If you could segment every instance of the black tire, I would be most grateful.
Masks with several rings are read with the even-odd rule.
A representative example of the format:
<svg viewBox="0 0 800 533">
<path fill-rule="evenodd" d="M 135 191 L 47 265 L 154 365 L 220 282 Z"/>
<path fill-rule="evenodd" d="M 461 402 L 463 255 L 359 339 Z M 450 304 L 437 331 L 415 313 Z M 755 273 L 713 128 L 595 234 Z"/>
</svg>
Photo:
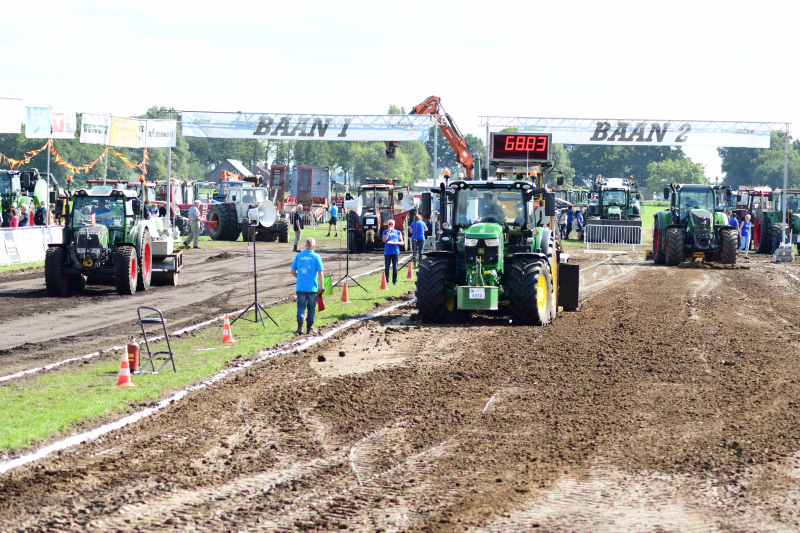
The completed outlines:
<svg viewBox="0 0 800 533">
<path fill-rule="evenodd" d="M 760 246 L 754 251 L 759 254 L 771 254 L 773 251 L 773 238 L 774 240 L 773 226 L 767 214 L 763 212 L 761 222 Z"/>
<path fill-rule="evenodd" d="M 552 231 L 548 229 L 545 229 L 542 236 L 540 252 L 546 255 L 548 259 L 548 264 L 553 265 L 557 263 L 554 261 L 555 249 L 555 237 Z M 551 297 L 549 302 L 550 320 L 551 321 L 555 320 L 558 308 L 556 298 L 551 289 Z M 550 267 L 551 283 L 552 286 L 552 266 Z"/>
<path fill-rule="evenodd" d="M 772 226 L 772 236 L 773 240 L 775 238 L 775 234 L 781 234 L 782 230 L 782 224 L 775 224 L 773 225 Z M 789 237 L 788 233 L 791 229 L 787 227 L 787 238 Z"/>
<path fill-rule="evenodd" d="M 67 277 L 67 285 L 69 292 L 81 294 L 85 290 L 87 283 L 87 277 L 82 274 L 68 274 Z"/>
<path fill-rule="evenodd" d="M 68 278 L 65 272 L 65 267 L 67 251 L 63 246 L 57 247 L 49 247 L 46 252 L 45 263 L 45 275 L 46 289 L 49 296 L 54 297 L 66 297 L 69 291 Z"/>
<path fill-rule="evenodd" d="M 275 242 L 279 240 L 279 236 L 282 232 L 275 232 L 274 231 L 266 233 L 260 235 L 263 235 L 266 242 Z M 288 237 L 287 238 L 287 243 L 288 241 Z M 288 231 L 287 234 L 288 235 Z"/>
<path fill-rule="evenodd" d="M 212 240 L 220 240 L 233 241 L 237 240 L 240 233 L 240 229 L 236 215 L 227 205 L 223 204 L 212 207 L 208 215 L 209 225 L 208 232 Z M 212 228 L 213 223 L 216 223 L 216 227 Z"/>
<path fill-rule="evenodd" d="M 152 241 L 149 230 L 145 229 L 143 233 L 142 242 L 141 253 L 138 259 L 138 268 L 137 291 L 147 291 L 151 285 L 152 279 Z"/>
<path fill-rule="evenodd" d="M 665 236 L 664 232 L 660 231 L 657 226 L 654 226 L 653 250 L 654 262 L 656 264 L 665 264 L 665 258 L 663 242 Z"/>
<path fill-rule="evenodd" d="M 241 227 L 241 233 L 243 242 L 248 242 L 252 241 L 253 237 L 251 234 L 252 227 L 246 222 L 242 220 Z"/>
<path fill-rule="evenodd" d="M 416 306 L 421 320 L 426 323 L 446 323 L 453 322 L 458 319 L 459 313 L 457 308 L 455 296 L 447 296 L 446 289 L 448 282 L 455 281 L 455 261 L 447 257 L 426 257 L 420 264 L 417 274 L 416 289 L 416 295 L 417 299 Z"/>
<path fill-rule="evenodd" d="M 362 233 L 358 233 L 356 229 L 357 225 L 357 215 L 355 211 L 348 211 L 347 228 L 347 244 L 349 253 L 364 253 L 366 249 L 366 236 Z"/>
<path fill-rule="evenodd" d="M 665 232 L 665 254 L 667 266 L 676 266 L 682 262 L 683 258 L 683 244 L 684 244 L 682 227 L 668 227 Z"/>
<path fill-rule="evenodd" d="M 115 270 L 115 284 L 118 295 L 133 295 L 136 291 L 138 280 L 138 262 L 135 247 L 131 246 L 119 246 L 114 256 Z"/>
<path fill-rule="evenodd" d="M 277 239 L 279 243 L 289 243 L 289 228 L 288 224 L 284 223 L 280 227 L 278 235 L 278 239 Z M 274 242 L 274 238 L 273 240 L 270 242 Z"/>
<path fill-rule="evenodd" d="M 510 301 L 509 307 L 512 323 L 516 325 L 540 326 L 548 324 L 552 320 L 553 294 L 552 281 L 550 269 L 546 262 L 539 259 L 530 259 L 515 263 L 512 268 L 509 285 Z"/>
<path fill-rule="evenodd" d="M 732 227 L 730 228 L 724 228 L 720 229 L 721 240 L 720 261 L 725 264 L 733 264 L 736 262 L 737 254 L 737 242 L 738 230 Z"/>
</svg>

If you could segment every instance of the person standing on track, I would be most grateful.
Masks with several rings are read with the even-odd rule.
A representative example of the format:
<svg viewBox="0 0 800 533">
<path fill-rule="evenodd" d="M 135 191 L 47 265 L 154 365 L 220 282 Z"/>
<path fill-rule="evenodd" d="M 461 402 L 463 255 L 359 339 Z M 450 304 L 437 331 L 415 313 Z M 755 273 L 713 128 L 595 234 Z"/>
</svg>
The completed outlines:
<svg viewBox="0 0 800 533">
<path fill-rule="evenodd" d="M 303 207 L 301 203 L 296 206 L 296 210 L 293 216 L 293 226 L 295 234 L 294 245 L 293 252 L 299 252 L 297 247 L 300 241 L 304 227 L 302 216 Z"/>
<path fill-rule="evenodd" d="M 418 258 L 418 263 L 422 262 L 425 239 L 425 235 L 428 229 L 428 228 L 423 219 L 422 215 L 417 214 L 414 221 L 411 225 L 413 243 L 416 247 L 414 251 Z"/>
<path fill-rule="evenodd" d="M 582 209 L 577 211 L 577 222 L 578 240 L 582 242 L 583 241 L 584 221 L 584 214 Z"/>
<path fill-rule="evenodd" d="M 569 236 L 573 228 L 574 218 L 574 209 L 568 209 L 567 212 L 566 224 L 565 239 L 569 239 Z"/>
<path fill-rule="evenodd" d="M 385 267 L 385 276 L 388 283 L 390 264 L 393 268 L 393 285 L 397 285 L 399 249 L 400 245 L 404 244 L 402 234 L 399 230 L 395 230 L 395 225 L 394 220 L 388 220 L 388 229 L 383 232 L 382 239 L 384 243 Z"/>
<path fill-rule="evenodd" d="M 745 258 L 749 259 L 749 254 L 748 256 L 750 242 L 751 228 L 752 225 L 750 221 L 751 219 L 751 214 L 746 214 L 744 219 L 741 223 L 739 230 L 740 236 L 740 246 L 738 251 L 745 251 Z"/>
<path fill-rule="evenodd" d="M 184 242 L 183 241 L 184 246 L 188 246 L 190 241 L 193 241 L 193 248 L 198 249 L 200 248 L 198 244 L 199 236 L 201 232 L 201 223 L 206 222 L 205 218 L 201 216 L 200 209 L 202 202 L 199 200 L 195 200 L 192 208 L 190 208 L 188 215 L 190 227 L 190 233 Z"/>
<path fill-rule="evenodd" d="M 338 218 L 338 208 L 336 204 L 332 203 L 330 210 L 329 229 L 327 236 L 328 238 L 330 235 L 331 227 L 334 228 L 335 233 L 334 237 L 338 237 L 337 216 Z"/>
<path fill-rule="evenodd" d="M 291 266 L 292 275 L 297 279 L 296 287 L 297 305 L 297 327 L 296 335 L 303 335 L 303 320 L 306 319 L 306 333 L 317 333 L 313 327 L 315 316 L 318 294 L 324 293 L 324 267 L 321 257 L 314 251 L 316 243 L 315 238 L 308 238 L 305 242 L 305 249 L 296 256 Z"/>
</svg>

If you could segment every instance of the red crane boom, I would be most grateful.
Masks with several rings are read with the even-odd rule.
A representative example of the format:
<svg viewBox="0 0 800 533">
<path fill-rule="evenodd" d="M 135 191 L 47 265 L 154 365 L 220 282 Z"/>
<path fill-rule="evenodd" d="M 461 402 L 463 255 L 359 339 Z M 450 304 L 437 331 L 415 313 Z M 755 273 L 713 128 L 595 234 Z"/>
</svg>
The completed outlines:
<svg viewBox="0 0 800 533">
<path fill-rule="evenodd" d="M 412 109 L 408 114 L 433 115 L 438 118 L 443 115 L 448 121 L 444 124 L 438 119 L 439 126 L 446 138 L 451 145 L 456 155 L 457 161 L 465 167 L 467 180 L 472 180 L 473 176 L 474 161 L 468 145 L 466 141 L 449 115 L 445 113 L 439 97 L 435 96 L 431 96 L 423 102 Z"/>
</svg>

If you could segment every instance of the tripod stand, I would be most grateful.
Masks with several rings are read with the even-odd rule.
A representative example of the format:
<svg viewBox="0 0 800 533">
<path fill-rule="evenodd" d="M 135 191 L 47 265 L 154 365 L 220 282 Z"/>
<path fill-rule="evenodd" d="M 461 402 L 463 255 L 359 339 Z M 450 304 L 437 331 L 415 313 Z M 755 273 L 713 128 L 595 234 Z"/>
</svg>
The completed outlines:
<svg viewBox="0 0 800 533">
<path fill-rule="evenodd" d="M 258 301 L 257 282 L 256 250 L 255 243 L 256 228 L 258 227 L 258 222 L 249 224 L 253 244 L 254 266 L 254 295 L 255 299 L 253 303 L 231 322 L 232 325 L 237 320 L 243 317 L 244 314 L 254 308 L 254 317 L 252 320 L 244 318 L 244 320 L 250 321 L 256 323 L 260 320 L 265 330 L 266 328 L 264 319 L 264 315 L 272 321 L 278 327 L 277 323 Z"/>
<path fill-rule="evenodd" d="M 350 233 L 352 229 L 348 227 L 346 231 L 347 236 L 346 243 L 346 272 L 344 276 L 334 284 L 331 286 L 334 287 L 343 282 L 352 281 L 356 285 L 363 289 L 365 292 L 369 292 L 365 288 L 358 283 L 353 277 L 349 275 L 349 251 Z"/>
</svg>

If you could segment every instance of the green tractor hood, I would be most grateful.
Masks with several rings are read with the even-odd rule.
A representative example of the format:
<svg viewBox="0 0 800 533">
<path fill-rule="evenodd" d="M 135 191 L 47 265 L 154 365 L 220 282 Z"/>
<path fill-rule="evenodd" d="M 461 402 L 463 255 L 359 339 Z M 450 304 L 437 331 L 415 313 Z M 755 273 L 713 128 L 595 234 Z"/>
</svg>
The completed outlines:
<svg viewBox="0 0 800 533">
<path fill-rule="evenodd" d="M 502 237 L 503 229 L 502 225 L 495 223 L 478 223 L 469 227 L 466 231 L 465 238 L 473 238 L 482 239 Z"/>
</svg>

